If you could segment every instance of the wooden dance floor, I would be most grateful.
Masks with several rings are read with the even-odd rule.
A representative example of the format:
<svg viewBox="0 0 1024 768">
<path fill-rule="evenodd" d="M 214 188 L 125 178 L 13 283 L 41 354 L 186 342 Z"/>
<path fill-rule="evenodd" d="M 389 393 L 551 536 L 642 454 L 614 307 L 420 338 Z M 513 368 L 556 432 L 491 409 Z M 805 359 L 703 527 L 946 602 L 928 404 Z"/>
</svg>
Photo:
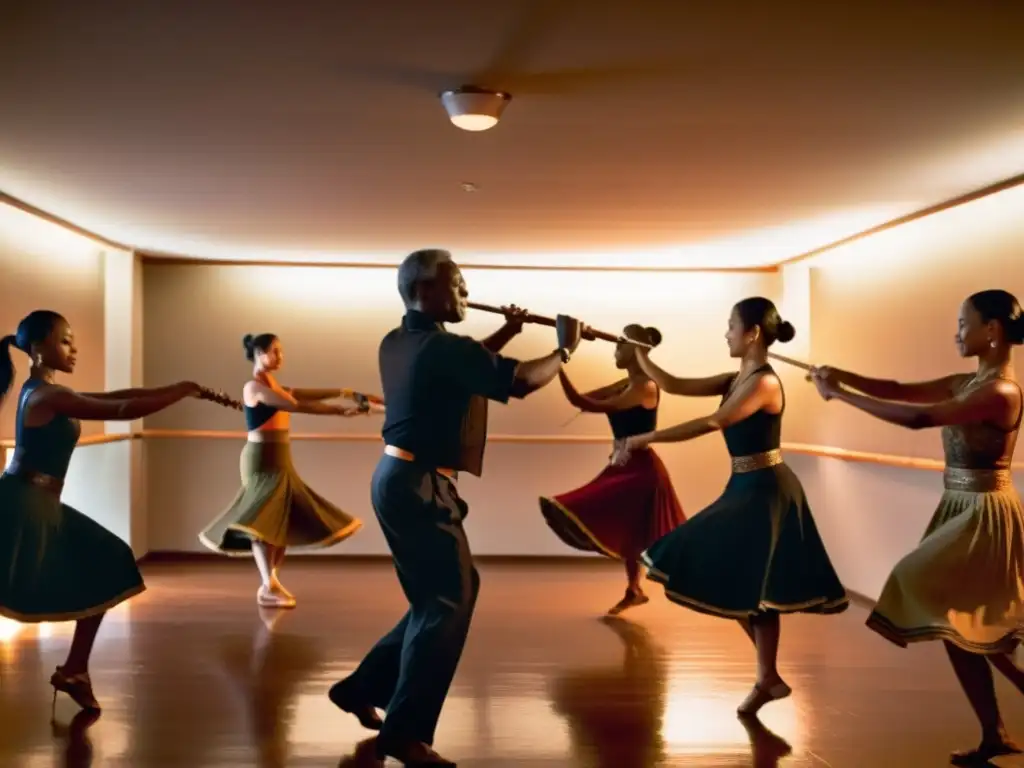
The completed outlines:
<svg viewBox="0 0 1024 768">
<path fill-rule="evenodd" d="M 938 644 L 899 650 L 862 627 L 867 611 L 858 605 L 839 617 L 792 617 L 784 622 L 781 670 L 796 691 L 791 699 L 764 708 L 761 728 L 745 727 L 733 712 L 751 686 L 754 669 L 753 649 L 736 625 L 669 605 L 651 584 L 652 603 L 628 614 L 630 622 L 605 623 L 596 618 L 622 594 L 623 575 L 610 563 L 483 564 L 483 587 L 473 631 L 441 722 L 437 748 L 464 766 L 645 768 L 649 766 L 831 766 L 838 768 L 946 766 L 950 749 L 972 746 L 979 734 Z M 62 766 L 222 768 L 228 766 L 361 766 L 353 751 L 369 734 L 330 704 L 325 693 L 400 615 L 403 603 L 390 564 L 333 560 L 290 560 L 282 573 L 300 601 L 296 611 L 262 616 L 255 605 L 256 575 L 250 562 L 153 563 L 145 567 L 150 591 L 112 612 L 99 635 L 92 676 L 104 713 L 90 728 L 71 721 L 78 709 L 63 695 L 57 700 L 56 723 L 51 725 L 49 675 L 65 651 L 71 625 L 2 626 L 0 694 L 0 764 L 6 768 Z M 1000 681 L 1007 723 L 1014 735 L 1024 740 L 1024 703 Z M 997 765 L 1024 765 L 1012 757 Z"/>
</svg>

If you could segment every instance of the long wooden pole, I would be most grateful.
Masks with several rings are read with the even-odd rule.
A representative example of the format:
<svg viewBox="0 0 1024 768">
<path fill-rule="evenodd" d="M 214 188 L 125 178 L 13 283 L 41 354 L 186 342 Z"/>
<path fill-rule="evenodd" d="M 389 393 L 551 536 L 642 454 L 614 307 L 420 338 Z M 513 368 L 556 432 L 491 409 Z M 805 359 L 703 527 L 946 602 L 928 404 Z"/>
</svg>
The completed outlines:
<svg viewBox="0 0 1024 768">
<path fill-rule="evenodd" d="M 586 340 L 599 339 L 616 343 L 628 343 L 642 348 L 651 349 L 652 345 L 623 336 L 600 331 L 584 324 L 582 336 Z M 523 323 L 536 324 L 551 327 L 556 327 L 556 319 L 548 317 L 529 313 L 522 317 Z M 477 310 L 507 316 L 508 312 L 503 308 L 490 305 L 472 302 L 468 302 L 466 306 Z"/>
</svg>

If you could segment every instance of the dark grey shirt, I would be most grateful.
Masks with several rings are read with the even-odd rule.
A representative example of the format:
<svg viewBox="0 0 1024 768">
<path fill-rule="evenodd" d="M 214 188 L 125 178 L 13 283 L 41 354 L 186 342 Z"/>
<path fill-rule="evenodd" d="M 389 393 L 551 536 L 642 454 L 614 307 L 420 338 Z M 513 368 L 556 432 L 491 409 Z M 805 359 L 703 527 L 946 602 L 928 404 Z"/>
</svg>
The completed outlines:
<svg viewBox="0 0 1024 768">
<path fill-rule="evenodd" d="M 379 347 L 379 362 L 386 413 L 382 433 L 385 443 L 413 453 L 418 463 L 435 468 L 447 468 L 480 476 L 486 435 L 488 399 L 506 403 L 510 397 L 519 361 L 493 353 L 475 339 L 450 333 L 441 325 L 419 311 L 408 310 L 400 326 L 387 334 Z"/>
</svg>

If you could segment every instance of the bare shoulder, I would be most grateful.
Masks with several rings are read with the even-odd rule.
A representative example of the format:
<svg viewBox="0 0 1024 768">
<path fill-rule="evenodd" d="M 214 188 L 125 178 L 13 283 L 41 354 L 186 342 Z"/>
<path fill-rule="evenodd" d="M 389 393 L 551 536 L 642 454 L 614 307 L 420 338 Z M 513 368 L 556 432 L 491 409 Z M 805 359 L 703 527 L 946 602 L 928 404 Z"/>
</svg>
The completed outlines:
<svg viewBox="0 0 1024 768">
<path fill-rule="evenodd" d="M 251 406 L 255 404 L 260 394 L 268 390 L 267 386 L 262 382 L 254 379 L 247 382 L 243 387 L 243 400 L 244 404 Z"/>
</svg>

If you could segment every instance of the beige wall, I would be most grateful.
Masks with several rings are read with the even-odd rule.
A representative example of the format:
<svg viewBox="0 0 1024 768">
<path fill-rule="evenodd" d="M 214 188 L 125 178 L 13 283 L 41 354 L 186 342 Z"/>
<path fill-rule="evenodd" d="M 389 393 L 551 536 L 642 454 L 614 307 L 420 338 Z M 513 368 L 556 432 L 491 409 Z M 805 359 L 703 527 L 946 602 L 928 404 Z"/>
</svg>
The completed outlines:
<svg viewBox="0 0 1024 768">
<path fill-rule="evenodd" d="M 393 269 L 144 265 L 144 379 L 151 386 L 187 377 L 238 395 L 250 372 L 241 348 L 242 334 L 272 331 L 283 339 L 287 361 L 281 380 L 293 386 L 328 386 L 380 390 L 376 350 L 381 338 L 402 316 Z M 660 326 L 666 341 L 655 357 L 670 370 L 701 375 L 732 368 L 723 339 L 729 308 L 738 299 L 755 293 L 780 298 L 781 287 L 778 273 L 640 273 L 465 270 L 472 300 L 495 304 L 515 301 L 541 314 L 572 313 L 599 328 L 615 332 L 635 320 Z M 556 384 L 523 402 L 492 406 L 484 480 L 468 478 L 460 485 L 474 508 L 467 523 L 478 554 L 573 554 L 548 531 L 537 510 L 536 497 L 571 489 L 591 479 L 603 466 L 609 453 L 608 428 L 603 417 L 585 416 L 565 424 L 574 414 Z M 147 462 L 149 546 L 155 550 L 201 550 L 195 534 L 230 501 L 238 486 L 237 461 L 242 439 L 147 439 Z M 376 438 L 367 441 L 295 442 L 298 469 L 309 484 L 368 523 L 360 534 L 336 548 L 339 553 L 386 553 L 386 549 L 369 504 L 369 480 L 381 448 Z M 685 508 L 693 512 L 715 499 L 729 474 L 721 438 L 714 437 L 662 450 Z M 244 430 L 241 414 L 195 400 L 145 420 L 147 429 Z M 609 343 L 585 344 L 568 370 L 579 387 L 591 388 L 615 378 Z M 294 432 L 378 436 L 380 420 L 297 416 Z M 507 348 L 509 355 L 529 358 L 549 352 L 554 342 L 554 330 L 531 326 Z M 716 402 L 666 398 L 659 423 L 667 425 L 714 410 Z M 458 331 L 480 337 L 501 325 L 498 317 L 475 312 Z M 596 444 L 551 443 L 566 436 L 591 436 Z M 513 444 L 502 438 L 535 438 Z"/>
<path fill-rule="evenodd" d="M 974 361 L 961 360 L 953 345 L 959 305 L 971 292 L 996 286 L 1024 296 L 1024 187 L 1019 187 L 833 250 L 811 262 L 811 309 L 813 317 L 810 359 L 874 376 L 904 380 L 921 380 L 971 370 Z M 790 459 L 802 476 L 819 522 L 844 581 L 853 589 L 875 597 L 894 562 L 920 539 L 942 490 L 940 472 L 851 463 L 831 458 L 802 457 Z M 862 451 L 930 458 L 942 458 L 939 430 L 911 431 L 883 423 L 840 403 L 823 403 L 820 398 L 803 396 L 800 401 L 805 412 L 786 439 Z M 1017 374 L 1024 373 L 1018 357 Z"/>
<path fill-rule="evenodd" d="M 65 382 L 80 391 L 94 391 L 132 386 L 133 344 L 139 344 L 137 297 L 128 289 L 140 274 L 133 254 L 112 249 L 10 206 L 0 205 L 0 334 L 13 333 L 19 320 L 30 311 L 41 308 L 54 309 L 67 317 L 74 328 L 79 355 L 76 373 Z M 138 556 L 145 553 L 144 529 L 138 524 L 145 519 L 140 496 L 142 444 L 138 441 L 91 443 L 89 439 L 127 428 L 124 423 L 82 422 L 83 442 L 77 447 L 66 479 L 64 500 L 130 543 Z M 0 414 L 0 439 L 13 440 L 17 393 L 29 371 L 28 357 L 13 350 L 17 374 L 12 393 Z M 133 363 L 140 374 L 140 362 Z"/>
<path fill-rule="evenodd" d="M 90 241 L 7 205 L 0 204 L 0 312 L 0 335 L 14 333 L 20 319 L 34 309 L 52 309 L 65 315 L 72 325 L 80 352 L 76 374 L 67 382 L 82 391 L 103 389 L 105 372 L 104 303 L 104 269 L 102 248 Z M 0 438 L 13 439 L 16 394 L 27 376 L 30 364 L 28 358 L 18 350 L 11 350 L 17 372 L 10 399 L 0 414 Z M 83 423 L 83 434 L 99 434 L 104 431 L 102 422 Z"/>
</svg>

